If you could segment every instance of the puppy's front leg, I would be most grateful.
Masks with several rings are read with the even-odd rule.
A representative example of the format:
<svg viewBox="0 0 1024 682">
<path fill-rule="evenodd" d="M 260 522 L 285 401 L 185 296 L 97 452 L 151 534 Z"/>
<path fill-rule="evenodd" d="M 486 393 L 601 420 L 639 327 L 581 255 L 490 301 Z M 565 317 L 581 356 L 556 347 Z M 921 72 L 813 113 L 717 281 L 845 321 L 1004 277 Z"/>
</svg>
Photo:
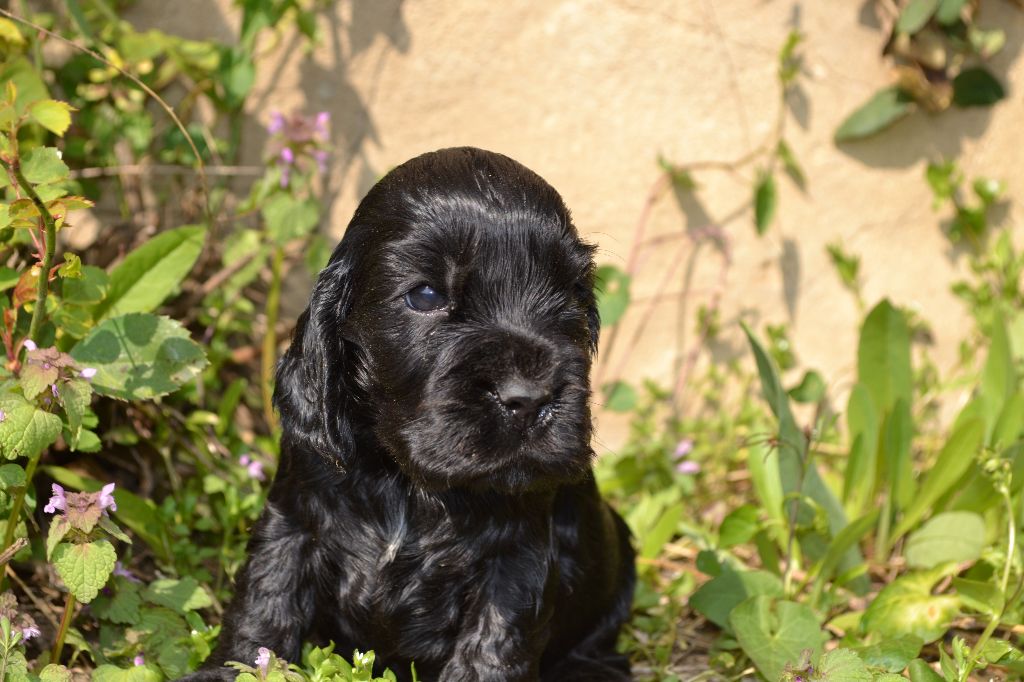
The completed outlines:
<svg viewBox="0 0 1024 682">
<path fill-rule="evenodd" d="M 310 573 L 315 563 L 315 541 L 309 532 L 301 528 L 273 502 L 268 503 L 253 531 L 247 550 L 249 557 L 237 580 L 235 597 L 225 613 L 221 639 L 201 670 L 183 679 L 192 682 L 203 680 L 233 680 L 237 674 L 236 669 L 224 667 L 227 661 L 238 661 L 251 665 L 256 661 L 259 647 L 266 647 L 288 661 L 298 661 L 302 642 L 314 617 L 315 597 Z"/>
</svg>

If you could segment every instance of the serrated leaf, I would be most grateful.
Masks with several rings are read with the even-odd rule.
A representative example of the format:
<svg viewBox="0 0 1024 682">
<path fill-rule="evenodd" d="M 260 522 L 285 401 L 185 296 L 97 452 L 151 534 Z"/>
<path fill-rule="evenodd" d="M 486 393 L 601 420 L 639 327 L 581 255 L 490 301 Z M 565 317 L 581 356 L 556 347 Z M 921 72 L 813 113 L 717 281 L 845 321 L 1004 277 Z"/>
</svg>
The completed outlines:
<svg viewBox="0 0 1024 682">
<path fill-rule="evenodd" d="M 755 219 L 755 226 L 758 235 L 764 235 L 773 220 L 777 203 L 777 192 L 774 177 L 770 172 L 762 172 L 755 187 L 754 201 Z"/>
<path fill-rule="evenodd" d="M 913 568 L 931 568 L 947 562 L 966 562 L 978 560 L 985 545 L 985 521 L 977 514 L 965 511 L 953 511 L 938 514 L 909 536 L 905 549 L 905 555 L 908 565 Z"/>
<path fill-rule="evenodd" d="M 148 664 L 124 669 L 118 667 L 111 664 L 102 664 L 92 671 L 91 682 L 160 682 L 165 678 L 161 673 Z"/>
<path fill-rule="evenodd" d="M 856 652 L 850 649 L 839 648 L 824 654 L 821 658 L 817 673 L 820 679 L 829 682 L 870 682 L 874 681 L 874 676 L 865 663 Z"/>
<path fill-rule="evenodd" d="M 0 396 L 0 409 L 5 417 L 0 423 L 0 454 L 9 459 L 13 459 L 23 456 L 32 458 L 38 455 L 44 449 L 56 441 L 61 432 L 62 425 L 60 417 L 37 408 L 19 395 L 5 391 Z"/>
<path fill-rule="evenodd" d="M 65 102 L 49 99 L 35 102 L 30 106 L 28 112 L 31 119 L 48 130 L 59 136 L 63 136 L 69 127 L 71 122 L 70 113 L 76 110 Z"/>
<path fill-rule="evenodd" d="M 51 663 L 47 665 L 40 671 L 39 676 L 40 682 L 71 682 L 72 678 L 69 669 L 64 666 Z"/>
<path fill-rule="evenodd" d="M 871 99 L 848 116 L 836 131 L 835 142 L 841 143 L 868 137 L 888 127 L 911 112 L 914 107 L 913 99 L 898 87 L 889 87 L 878 92 Z"/>
<path fill-rule="evenodd" d="M 630 301 L 630 290 L 631 278 L 619 268 L 611 265 L 605 265 L 598 268 L 595 273 L 595 288 L 597 292 L 597 304 L 602 327 L 609 327 L 616 324 L 625 313 Z"/>
<path fill-rule="evenodd" d="M 55 366 L 46 363 L 28 362 L 23 365 L 19 381 L 26 399 L 31 400 L 35 398 L 50 386 L 57 382 L 59 375 L 59 369 Z"/>
<path fill-rule="evenodd" d="M 88 603 L 93 600 L 109 578 L 114 568 L 116 560 L 116 552 L 108 541 L 102 539 L 89 543 L 78 544 L 62 543 L 55 548 L 52 562 L 62 580 L 79 602 Z"/>
<path fill-rule="evenodd" d="M 1003 99 L 1006 95 L 1004 87 L 989 71 L 982 67 L 975 67 L 961 72 L 953 81 L 953 103 L 960 107 L 990 106 Z"/>
<path fill-rule="evenodd" d="M 816 662 L 821 651 L 824 638 L 819 624 L 812 610 L 806 605 L 788 601 L 777 601 L 770 597 L 758 596 L 744 601 L 733 609 L 729 621 L 740 645 L 766 679 L 778 681 L 786 669 L 786 665 L 799 662 L 805 650 L 810 650 L 812 663 Z"/>
<path fill-rule="evenodd" d="M 267 234 L 271 241 L 282 246 L 291 240 L 309 235 L 316 226 L 319 219 L 319 207 L 317 201 L 310 199 L 300 199 L 289 194 L 277 193 L 268 200 L 261 211 L 267 230 Z"/>
<path fill-rule="evenodd" d="M 908 665 L 920 652 L 923 646 L 922 640 L 914 635 L 905 635 L 900 637 L 885 638 L 874 644 L 856 649 L 857 653 L 866 664 L 891 673 L 902 672 Z"/>
<path fill-rule="evenodd" d="M 140 313 L 133 313 L 106 320 L 97 326 L 71 350 L 71 355 L 80 366 L 98 370 L 92 381 L 92 387 L 98 393 L 123 400 L 149 399 L 171 393 L 198 374 L 208 364 L 202 348 L 191 339 L 188 332 L 180 323 L 169 318 Z"/>
<path fill-rule="evenodd" d="M 910 0 L 899 16 L 896 26 L 896 30 L 902 33 L 913 34 L 917 32 L 926 25 L 935 13 L 939 5 L 939 0 Z"/>
<path fill-rule="evenodd" d="M 0 489 L 7 491 L 11 491 L 24 488 L 26 484 L 26 474 L 24 469 L 17 464 L 12 463 L 8 463 L 0 466 Z"/>
<path fill-rule="evenodd" d="M 34 185 L 47 184 L 61 181 L 69 177 L 69 170 L 62 160 L 59 151 L 52 147 L 37 147 L 28 153 L 23 160 L 21 169 L 26 179 Z"/>
<path fill-rule="evenodd" d="M 152 603 L 170 608 L 183 614 L 187 611 L 210 607 L 214 603 L 206 591 L 193 577 L 187 576 L 179 580 L 171 579 L 162 579 L 152 582 L 142 594 L 143 598 Z"/>
<path fill-rule="evenodd" d="M 99 321 L 128 313 L 152 311 L 177 289 L 194 265 L 204 246 L 206 230 L 203 226 L 185 226 L 162 233 L 134 250 L 117 266 L 111 271 L 107 296 L 96 307 L 93 312 L 94 318 Z"/>
</svg>

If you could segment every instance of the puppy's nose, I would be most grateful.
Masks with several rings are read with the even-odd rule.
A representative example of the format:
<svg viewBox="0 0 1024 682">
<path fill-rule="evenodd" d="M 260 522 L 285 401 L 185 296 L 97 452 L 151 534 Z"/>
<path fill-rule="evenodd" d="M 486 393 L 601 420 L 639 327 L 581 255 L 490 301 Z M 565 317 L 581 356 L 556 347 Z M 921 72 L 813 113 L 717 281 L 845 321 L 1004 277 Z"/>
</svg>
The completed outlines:
<svg viewBox="0 0 1024 682">
<path fill-rule="evenodd" d="M 549 386 L 543 383 L 528 380 L 518 377 L 514 377 L 504 381 L 497 387 L 496 392 L 498 399 L 512 418 L 524 426 L 532 425 L 536 420 L 540 412 L 551 400 L 552 396 Z"/>
</svg>

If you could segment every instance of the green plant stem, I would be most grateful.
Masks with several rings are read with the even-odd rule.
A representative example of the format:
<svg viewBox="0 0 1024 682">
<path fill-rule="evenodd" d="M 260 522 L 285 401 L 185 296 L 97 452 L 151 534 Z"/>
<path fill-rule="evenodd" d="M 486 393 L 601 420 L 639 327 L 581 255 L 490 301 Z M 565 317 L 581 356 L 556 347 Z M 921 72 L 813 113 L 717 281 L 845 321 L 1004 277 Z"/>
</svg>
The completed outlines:
<svg viewBox="0 0 1024 682">
<path fill-rule="evenodd" d="M 52 663 L 59 663 L 67 631 L 70 625 L 76 603 L 75 596 L 69 592 L 64 612 L 53 648 L 52 659 Z"/>
<path fill-rule="evenodd" d="M 279 311 L 283 264 L 285 252 L 283 247 L 277 246 L 274 251 L 272 263 L 271 283 L 266 306 L 266 330 L 263 343 L 261 363 L 261 386 L 264 414 L 268 424 L 272 429 L 276 428 L 277 422 L 273 407 L 272 398 L 273 391 L 272 386 L 276 357 L 277 340 L 276 335 L 276 327 Z"/>
<path fill-rule="evenodd" d="M 888 558 L 891 549 L 889 545 L 890 540 L 892 509 L 892 497 L 891 493 L 887 493 L 883 502 L 882 508 L 879 519 L 879 523 L 875 546 L 876 557 Z"/>
<path fill-rule="evenodd" d="M 56 226 L 54 218 L 31 184 L 25 177 L 20 168 L 20 161 L 16 159 L 9 163 L 3 161 L 4 165 L 17 181 L 20 187 L 31 200 L 39 212 L 45 228 L 44 247 L 37 288 L 37 293 L 29 330 L 28 337 L 34 341 L 38 341 L 38 334 L 43 321 L 49 289 L 49 275 L 55 251 L 56 239 Z"/>
<path fill-rule="evenodd" d="M 1010 495 L 1009 486 L 1002 486 L 1001 492 L 1006 507 L 1008 519 L 1008 543 L 1006 560 L 1000 585 L 1002 593 L 1005 595 L 1008 588 L 1010 575 L 1016 551 L 1016 537 L 1017 533 L 1013 502 Z"/>
<path fill-rule="evenodd" d="M 15 497 L 7 523 L 2 547 L 0 551 L 6 550 L 12 544 L 16 527 L 19 520 L 26 493 L 29 488 L 40 457 L 29 459 L 29 462 L 25 472 L 26 480 L 24 488 Z M 5 579 L 0 582 L 1 587 Z"/>
</svg>

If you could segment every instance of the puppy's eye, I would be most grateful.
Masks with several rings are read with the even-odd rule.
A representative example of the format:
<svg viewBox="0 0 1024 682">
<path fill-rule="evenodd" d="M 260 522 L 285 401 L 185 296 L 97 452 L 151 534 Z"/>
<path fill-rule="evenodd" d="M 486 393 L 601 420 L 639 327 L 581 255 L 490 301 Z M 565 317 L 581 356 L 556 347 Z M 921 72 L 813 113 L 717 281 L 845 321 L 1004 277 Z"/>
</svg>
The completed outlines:
<svg viewBox="0 0 1024 682">
<path fill-rule="evenodd" d="M 405 301 L 408 307 L 414 310 L 422 312 L 427 312 L 439 310 L 445 308 L 448 304 L 448 298 L 428 285 L 421 285 L 409 291 L 405 296 Z"/>
</svg>

